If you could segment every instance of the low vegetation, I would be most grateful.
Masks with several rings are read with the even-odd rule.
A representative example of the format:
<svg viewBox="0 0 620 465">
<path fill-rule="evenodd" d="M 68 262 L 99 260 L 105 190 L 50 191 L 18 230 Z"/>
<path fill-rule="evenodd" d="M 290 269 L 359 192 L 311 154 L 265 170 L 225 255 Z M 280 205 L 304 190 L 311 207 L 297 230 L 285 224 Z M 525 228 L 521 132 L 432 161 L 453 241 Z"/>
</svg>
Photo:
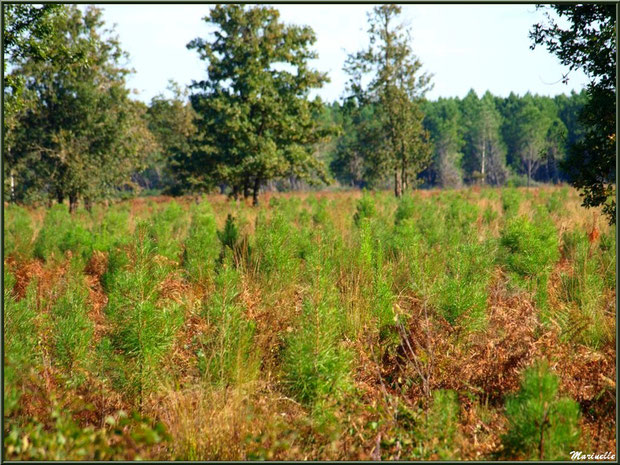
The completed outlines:
<svg viewBox="0 0 620 465">
<path fill-rule="evenodd" d="M 387 191 L 267 195 L 259 208 L 221 196 L 137 199 L 70 213 L 65 204 L 46 209 L 11 206 L 5 209 L 4 314 L 5 318 L 4 453 L 10 460 L 248 460 L 416 460 L 569 459 L 570 450 L 615 451 L 615 230 L 603 217 L 581 208 L 578 193 L 566 187 L 416 191 L 397 199 Z"/>
</svg>

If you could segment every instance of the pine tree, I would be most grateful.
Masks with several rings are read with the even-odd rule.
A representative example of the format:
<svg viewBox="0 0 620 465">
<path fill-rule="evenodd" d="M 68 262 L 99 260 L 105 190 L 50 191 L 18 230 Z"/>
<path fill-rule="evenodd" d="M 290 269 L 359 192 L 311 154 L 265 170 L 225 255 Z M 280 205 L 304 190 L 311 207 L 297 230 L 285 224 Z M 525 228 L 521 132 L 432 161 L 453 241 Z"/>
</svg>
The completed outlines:
<svg viewBox="0 0 620 465">
<path fill-rule="evenodd" d="M 361 101 L 375 103 L 377 111 L 376 118 L 377 125 L 374 129 L 371 157 L 368 161 L 373 172 L 383 174 L 387 172 L 393 173 L 395 195 L 399 198 L 408 185 L 416 185 L 418 175 L 430 163 L 431 151 L 428 133 L 422 125 L 424 115 L 421 110 L 420 102 L 424 94 L 429 88 L 430 76 L 420 73 L 421 63 L 413 54 L 410 44 L 410 32 L 401 24 L 394 23 L 401 12 L 401 7 L 396 5 L 383 5 L 375 7 L 368 15 L 370 43 L 369 48 L 349 56 L 344 69 L 351 76 L 348 87 L 350 92 Z M 365 89 L 362 83 L 363 75 L 372 75 L 371 83 Z"/>
</svg>

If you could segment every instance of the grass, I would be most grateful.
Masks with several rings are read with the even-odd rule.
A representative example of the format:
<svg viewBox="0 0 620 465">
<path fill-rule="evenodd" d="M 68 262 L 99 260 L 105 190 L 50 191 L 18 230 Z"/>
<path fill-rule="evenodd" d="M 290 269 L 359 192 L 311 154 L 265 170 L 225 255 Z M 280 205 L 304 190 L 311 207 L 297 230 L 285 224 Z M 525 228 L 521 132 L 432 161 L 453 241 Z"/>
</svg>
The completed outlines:
<svg viewBox="0 0 620 465">
<path fill-rule="evenodd" d="M 477 460 L 537 458 L 547 458 L 565 458 L 568 450 L 615 449 L 615 398 L 609 384 L 615 377 L 615 228 L 581 207 L 578 192 L 565 187 L 414 191 L 397 200 L 388 192 L 270 194 L 258 209 L 217 195 L 194 198 L 140 198 L 70 215 L 65 206 L 35 209 L 11 206 L 5 208 L 5 452 L 10 459 L 289 460 Z"/>
</svg>

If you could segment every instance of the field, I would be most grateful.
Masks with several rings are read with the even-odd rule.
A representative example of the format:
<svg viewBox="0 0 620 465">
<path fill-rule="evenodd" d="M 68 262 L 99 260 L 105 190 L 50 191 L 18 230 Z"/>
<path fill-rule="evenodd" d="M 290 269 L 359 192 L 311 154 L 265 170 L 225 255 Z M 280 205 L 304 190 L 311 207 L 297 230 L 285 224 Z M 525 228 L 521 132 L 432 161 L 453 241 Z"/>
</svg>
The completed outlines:
<svg viewBox="0 0 620 465">
<path fill-rule="evenodd" d="M 616 449 L 615 230 L 596 211 L 582 209 L 577 191 L 564 187 L 416 191 L 397 201 L 390 193 L 338 193 L 266 194 L 258 208 L 217 196 L 198 198 L 140 198 L 69 214 L 65 204 L 37 210 L 5 205 L 4 236 L 4 447 L 6 459 L 315 460 L 568 459 L 571 450 L 602 454 Z"/>
</svg>

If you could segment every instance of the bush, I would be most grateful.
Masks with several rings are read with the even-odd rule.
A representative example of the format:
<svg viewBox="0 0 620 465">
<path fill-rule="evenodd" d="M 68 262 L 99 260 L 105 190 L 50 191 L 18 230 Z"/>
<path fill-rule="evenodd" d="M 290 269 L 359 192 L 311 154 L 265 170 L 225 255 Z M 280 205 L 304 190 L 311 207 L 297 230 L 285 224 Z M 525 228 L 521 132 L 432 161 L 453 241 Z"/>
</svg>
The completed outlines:
<svg viewBox="0 0 620 465">
<path fill-rule="evenodd" d="M 572 341 L 584 343 L 595 348 L 599 347 L 611 338 L 614 328 L 608 324 L 605 312 L 605 284 L 604 275 L 601 271 L 602 266 L 600 252 L 595 246 L 591 245 L 587 233 L 579 231 L 568 231 L 563 236 L 563 246 L 564 256 L 571 262 L 573 269 L 571 273 L 561 273 L 561 297 L 565 302 L 574 304 L 576 308 L 562 319 L 563 328 Z"/>
<path fill-rule="evenodd" d="M 493 259 L 493 253 L 489 244 L 461 244 L 447 255 L 444 272 L 440 274 L 433 288 L 432 300 L 442 316 L 452 325 L 459 323 L 469 330 L 475 330 L 483 328 L 486 322 L 486 305 L 488 293 L 487 291 Z"/>
<path fill-rule="evenodd" d="M 137 226 L 136 237 L 129 254 L 133 259 L 121 267 L 113 267 L 114 271 L 107 277 L 106 282 L 109 288 L 109 300 L 106 310 L 111 326 L 111 341 L 115 350 L 125 358 L 126 379 L 130 384 L 126 387 L 137 396 L 141 407 L 144 392 L 155 384 L 160 363 L 172 344 L 176 329 L 180 326 L 183 316 L 179 305 L 163 296 L 159 285 L 169 273 L 169 267 L 160 260 L 155 260 L 157 247 L 147 233 L 149 226 L 142 223 Z"/>
<path fill-rule="evenodd" d="M 166 205 L 163 209 L 156 212 L 151 218 L 149 229 L 149 234 L 153 241 L 156 248 L 156 253 L 176 262 L 180 261 L 182 252 L 181 244 L 187 223 L 186 216 L 186 212 L 176 202 L 172 201 Z"/>
<path fill-rule="evenodd" d="M 47 260 L 55 255 L 57 259 L 61 253 L 58 245 L 63 241 L 65 235 L 70 234 L 73 228 L 73 222 L 67 206 L 60 204 L 55 204 L 47 212 L 42 227 L 37 236 L 34 246 L 34 255 L 38 258 Z"/>
<path fill-rule="evenodd" d="M 422 442 L 425 448 L 425 458 L 437 454 L 440 460 L 449 460 L 455 458 L 454 442 L 458 431 L 458 418 L 460 408 L 456 392 L 449 390 L 437 390 L 432 393 L 432 403 L 428 411 L 425 424 L 421 432 Z"/>
<path fill-rule="evenodd" d="M 4 269 L 4 333 L 8 336 L 4 341 L 4 414 L 7 418 L 17 406 L 21 395 L 21 385 L 23 380 L 27 378 L 36 367 L 38 360 L 39 343 L 35 322 L 37 314 L 37 280 L 32 280 L 27 288 L 25 297 L 17 301 L 12 292 L 15 282 L 14 276 Z"/>
<path fill-rule="evenodd" d="M 524 217 L 517 217 L 509 220 L 506 224 L 501 234 L 501 243 L 504 253 L 503 257 L 508 270 L 521 278 L 529 280 L 535 279 L 549 272 L 551 267 L 559 258 L 557 234 L 553 223 L 547 220 L 541 219 L 535 224 Z"/>
<path fill-rule="evenodd" d="M 12 204 L 5 208 L 4 225 L 4 250 L 5 256 L 16 255 L 21 261 L 31 257 L 33 248 L 32 241 L 33 237 L 32 222 L 31 218 L 26 209 Z"/>
<path fill-rule="evenodd" d="M 551 372 L 546 363 L 538 362 L 525 371 L 520 391 L 514 396 L 509 397 L 506 402 L 506 415 L 509 423 L 508 431 L 502 438 L 506 456 L 511 459 L 542 460 L 569 460 L 569 454 L 577 445 L 579 438 L 579 405 L 570 398 L 558 398 L 557 394 L 559 382 L 557 376 Z"/>
<path fill-rule="evenodd" d="M 195 282 L 204 282 L 212 277 L 215 271 L 216 262 L 220 255 L 221 249 L 217 233 L 215 218 L 210 205 L 203 199 L 202 203 L 193 208 L 191 225 L 185 242 L 184 257 L 184 265 L 191 280 Z"/>
<path fill-rule="evenodd" d="M 520 204 L 522 199 L 521 195 L 517 189 L 511 188 L 507 188 L 502 191 L 501 199 L 502 203 L 502 207 L 505 217 L 510 217 L 514 216 L 518 214 Z"/>
<path fill-rule="evenodd" d="M 398 199 L 398 204 L 397 209 L 395 213 L 395 225 L 400 225 L 404 220 L 413 219 L 416 212 L 416 204 L 412 196 L 406 195 Z"/>
<path fill-rule="evenodd" d="M 376 214 L 376 209 L 375 202 L 373 198 L 368 192 L 364 192 L 362 196 L 358 201 L 356 207 L 356 212 L 354 215 L 354 223 L 358 226 L 360 225 L 363 219 L 369 219 L 373 218 Z"/>
<path fill-rule="evenodd" d="M 88 291 L 79 276 L 69 276 L 67 286 L 63 296 L 54 304 L 51 310 L 54 354 L 58 364 L 68 371 L 71 382 L 76 381 L 81 375 L 80 368 L 85 368 L 85 363 L 89 350 L 93 334 L 93 325 L 88 316 Z"/>
<path fill-rule="evenodd" d="M 204 334 L 197 335 L 194 341 L 198 366 L 199 370 L 206 380 L 215 385 L 228 386 L 251 381 L 256 372 L 256 358 L 252 351 L 255 328 L 255 323 L 244 316 L 244 309 L 237 301 L 237 297 L 240 291 L 240 273 L 233 267 L 230 258 L 223 263 L 220 273 L 215 278 L 215 290 L 205 308 L 202 315 L 209 321 L 213 328 L 212 332 L 208 335 Z"/>
</svg>

